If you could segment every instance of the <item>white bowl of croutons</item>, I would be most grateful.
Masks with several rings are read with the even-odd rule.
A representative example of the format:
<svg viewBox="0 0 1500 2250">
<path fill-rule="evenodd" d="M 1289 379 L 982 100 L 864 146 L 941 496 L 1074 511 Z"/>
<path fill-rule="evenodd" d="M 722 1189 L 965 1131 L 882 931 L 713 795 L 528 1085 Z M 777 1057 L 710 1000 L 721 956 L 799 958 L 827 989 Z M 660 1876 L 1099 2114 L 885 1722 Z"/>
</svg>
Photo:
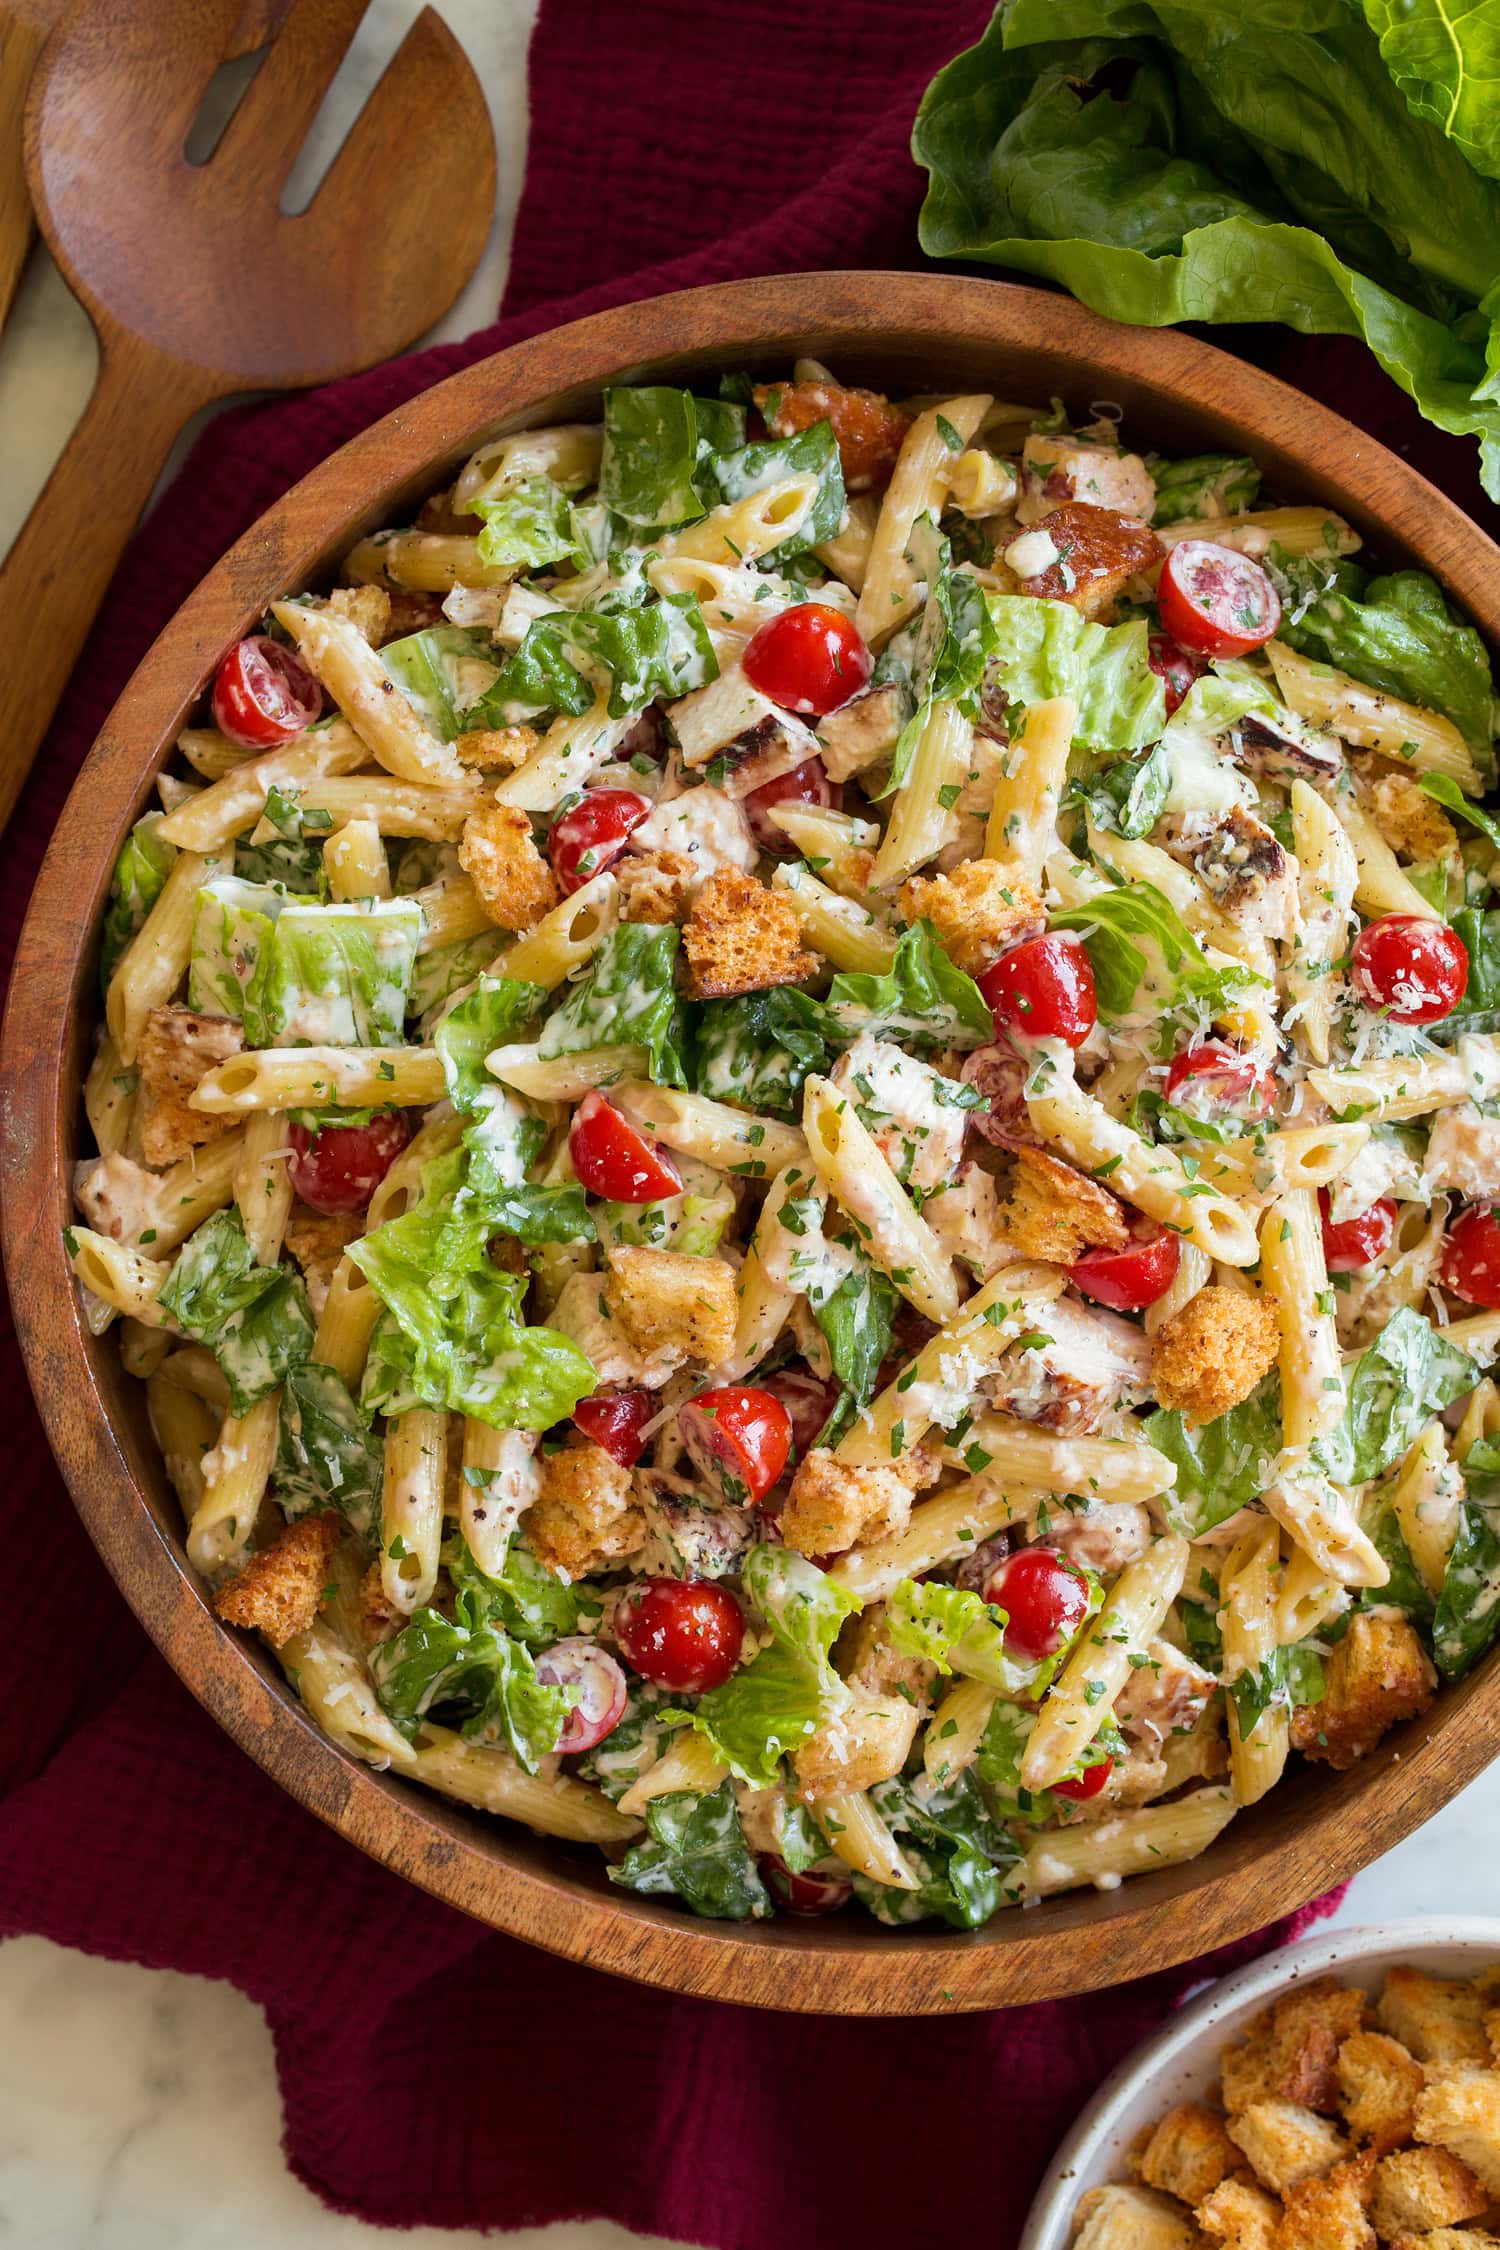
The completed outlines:
<svg viewBox="0 0 1500 2250">
<path fill-rule="evenodd" d="M 1489 2250 L 1500 2250 L 1500 1919 L 1474 1917 L 1455 1922 L 1414 1921 L 1326 1933 L 1258 1960 L 1203 1991 L 1119 2066 L 1088 2105 L 1057 2152 L 1033 2204 L 1018 2250 Z"/>
</svg>

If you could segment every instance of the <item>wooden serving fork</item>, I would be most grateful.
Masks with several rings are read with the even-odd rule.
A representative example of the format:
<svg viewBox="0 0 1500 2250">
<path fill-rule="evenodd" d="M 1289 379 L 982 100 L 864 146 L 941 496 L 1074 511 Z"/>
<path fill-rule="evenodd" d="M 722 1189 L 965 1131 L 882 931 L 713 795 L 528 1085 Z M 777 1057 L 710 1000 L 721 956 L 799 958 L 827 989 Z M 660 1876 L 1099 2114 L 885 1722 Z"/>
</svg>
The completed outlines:
<svg viewBox="0 0 1500 2250">
<path fill-rule="evenodd" d="M 368 0 L 289 0 L 266 57 L 207 162 L 192 166 L 182 152 L 208 82 L 233 43 L 243 0 L 85 0 L 45 45 L 27 103 L 26 171 L 39 226 L 68 283 L 90 314 L 101 348 L 98 380 L 86 411 L 0 571 L 0 822 L 7 820 L 119 559 L 179 430 L 201 406 L 235 392 L 305 387 L 365 368 L 406 348 L 450 307 L 477 264 L 494 211 L 495 151 L 485 97 L 461 47 L 429 6 L 412 27 L 304 213 L 286 217 L 277 205 L 291 167 Z"/>
</svg>

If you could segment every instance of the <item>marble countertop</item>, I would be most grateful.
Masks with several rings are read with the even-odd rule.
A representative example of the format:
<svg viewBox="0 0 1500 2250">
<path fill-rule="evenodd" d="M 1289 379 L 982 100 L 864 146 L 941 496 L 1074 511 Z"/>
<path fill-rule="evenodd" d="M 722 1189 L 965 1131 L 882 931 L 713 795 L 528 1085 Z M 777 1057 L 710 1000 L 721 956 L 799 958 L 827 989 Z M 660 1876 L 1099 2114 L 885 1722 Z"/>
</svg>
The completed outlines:
<svg viewBox="0 0 1500 2250">
<path fill-rule="evenodd" d="M 373 2242 L 379 2231 L 326 2210 L 284 2170 L 270 2037 L 260 2011 L 232 1990 L 205 1980 L 104 1962 L 25 1938 L 0 1947 L 0 2242 L 32 2250 L 201 2250 L 250 2242 L 300 2250 Z M 30 507 L 88 394 L 95 365 L 91 329 L 42 252 L 35 254 L 0 348 L 0 554 Z M 1479 1912 L 1491 1903 L 1500 1842 L 1500 1764 L 1425 1828 L 1356 1882 L 1338 1920 L 1349 1926 L 1411 1915 Z M 500 164 L 499 210 L 480 270 L 436 336 L 459 337 L 493 317 L 503 283 L 525 156 L 525 53 L 537 0 L 437 0 L 481 73 L 494 113 Z M 419 6 L 419 0 L 375 0 L 318 123 L 312 161 L 326 161 Z M 603 2221 L 528 2232 L 509 2238 L 527 2250 L 611 2250 L 640 2240 Z M 412 2250 L 451 2250 L 486 2237 L 421 2229 L 405 2237 Z"/>
</svg>

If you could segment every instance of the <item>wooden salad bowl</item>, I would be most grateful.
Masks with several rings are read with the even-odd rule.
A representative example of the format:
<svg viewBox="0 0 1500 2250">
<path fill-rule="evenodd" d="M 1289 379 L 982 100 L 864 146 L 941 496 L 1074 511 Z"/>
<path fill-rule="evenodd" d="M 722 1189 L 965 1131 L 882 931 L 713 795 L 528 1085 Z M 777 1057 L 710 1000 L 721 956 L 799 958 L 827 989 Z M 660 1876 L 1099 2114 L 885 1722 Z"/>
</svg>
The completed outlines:
<svg viewBox="0 0 1500 2250">
<path fill-rule="evenodd" d="M 1288 499 L 1319 498 L 1357 525 L 1387 564 L 1428 567 L 1500 648 L 1500 550 L 1413 469 L 1324 407 L 1208 345 L 1176 332 L 1118 326 L 1059 296 L 987 280 L 900 273 L 829 273 L 716 285 L 609 311 L 526 341 L 438 384 L 345 445 L 272 508 L 207 576 L 150 650 L 108 718 L 59 822 L 25 924 L 3 1037 L 3 1245 L 22 1348 L 50 1439 L 86 1527 L 128 1601 L 177 1674 L 236 1742 L 296 1798 L 374 1859 L 484 1922 L 577 1961 L 685 1993 L 793 2011 L 894 2015 L 1011 2005 L 1093 1988 L 1177 1963 L 1260 1928 L 1376 1859 L 1472 1781 L 1500 1747 L 1500 1657 L 1493 1657 L 1349 1773 L 1298 1770 L 1197 1859 L 1103 1892 L 1070 1893 L 970 1932 L 888 1930 L 863 1917 L 715 1924 L 610 1886 L 600 1856 L 479 1815 L 350 1759 L 317 1731 L 263 1647 L 217 1623 L 185 1555 L 180 1516 L 146 1423 L 144 1386 L 124 1374 L 113 1338 L 87 1335 L 60 1242 L 82 1114 L 81 1085 L 96 1020 L 96 927 L 118 847 L 223 652 L 279 594 L 315 584 L 363 532 L 396 521 L 494 431 L 596 414 L 605 381 L 677 381 L 724 366 L 783 373 L 799 353 L 827 360 L 843 378 L 905 393 L 983 388 L 1014 400 L 1117 401 L 1135 438 L 1181 452 L 1221 448 L 1252 453 Z"/>
</svg>

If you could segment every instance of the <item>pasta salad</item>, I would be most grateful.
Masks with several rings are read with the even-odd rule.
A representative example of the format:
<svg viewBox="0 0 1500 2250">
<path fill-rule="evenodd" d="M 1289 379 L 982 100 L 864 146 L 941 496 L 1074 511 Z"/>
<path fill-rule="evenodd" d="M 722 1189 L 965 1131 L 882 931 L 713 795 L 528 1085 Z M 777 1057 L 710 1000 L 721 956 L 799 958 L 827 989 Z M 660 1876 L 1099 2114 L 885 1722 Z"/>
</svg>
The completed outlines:
<svg viewBox="0 0 1500 2250">
<path fill-rule="evenodd" d="M 120 853 L 102 934 L 104 1013 L 67 1249 L 92 1329 L 117 1325 L 220 1619 L 264 1634 L 312 1717 L 353 1756 L 606 1854 L 610 1882 L 729 1919 L 862 1906 L 885 1922 L 979 1927 L 1001 1909 L 1196 1855 L 1296 1757 L 1345 1768 L 1472 1666 L 1500 1626 L 1500 974 L 1500 831 L 1481 801 L 1496 777 L 1490 656 L 1430 577 L 1370 562 L 1350 524 L 1262 485 L 1253 459 L 1137 451 L 1112 410 L 1028 406 L 977 393 L 895 402 L 800 361 L 783 381 L 608 389 L 600 420 L 493 439 L 406 525 L 361 540 L 331 592 L 284 598 L 220 663 L 208 708 Z"/>
</svg>

